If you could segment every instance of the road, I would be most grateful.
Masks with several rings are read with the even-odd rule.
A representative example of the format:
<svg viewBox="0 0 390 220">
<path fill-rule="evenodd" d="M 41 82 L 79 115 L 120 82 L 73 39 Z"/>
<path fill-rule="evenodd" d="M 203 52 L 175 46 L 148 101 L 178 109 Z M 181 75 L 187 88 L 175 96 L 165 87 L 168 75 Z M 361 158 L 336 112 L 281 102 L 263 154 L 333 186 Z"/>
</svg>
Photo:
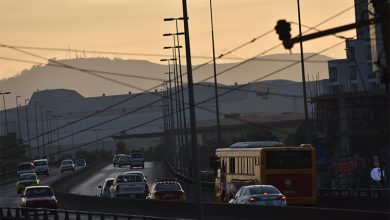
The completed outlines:
<svg viewBox="0 0 390 220">
<path fill-rule="evenodd" d="M 16 185 L 15 187 L 16 181 L 15 183 L 11 183 L 1 186 L 0 187 L 0 206 L 19 206 L 20 204 L 20 198 L 21 194 L 16 193 Z M 50 170 L 50 176 L 46 176 L 42 175 L 39 176 L 40 181 L 40 185 L 48 185 L 52 183 L 60 178 L 70 174 L 73 172 L 66 172 L 61 174 L 59 168 L 55 168 Z M 76 167 L 76 173 L 78 169 L 82 169 L 80 167 Z"/>
<path fill-rule="evenodd" d="M 164 163 L 155 161 L 151 162 L 152 161 L 145 161 L 145 169 L 140 168 L 136 168 L 130 169 L 129 166 L 118 168 L 120 167 L 113 167 L 112 163 L 102 169 L 98 171 L 92 176 L 87 177 L 83 182 L 77 183 L 75 187 L 71 188 L 69 192 L 73 194 L 95 196 L 100 194 L 100 189 L 96 187 L 104 182 L 103 181 L 108 178 L 115 177 L 119 174 L 132 170 L 141 171 L 145 174 L 149 186 L 150 188 L 155 179 L 162 179 L 173 178 L 171 174 Z"/>
</svg>

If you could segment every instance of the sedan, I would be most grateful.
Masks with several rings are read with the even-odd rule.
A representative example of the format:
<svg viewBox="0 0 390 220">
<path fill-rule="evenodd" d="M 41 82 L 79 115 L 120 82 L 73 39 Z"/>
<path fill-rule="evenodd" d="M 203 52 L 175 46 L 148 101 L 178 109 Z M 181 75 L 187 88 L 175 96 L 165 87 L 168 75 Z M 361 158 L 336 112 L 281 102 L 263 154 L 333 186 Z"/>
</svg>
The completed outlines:
<svg viewBox="0 0 390 220">
<path fill-rule="evenodd" d="M 182 201 L 186 200 L 186 197 L 184 191 L 181 186 L 180 183 L 174 180 L 156 180 L 154 184 L 152 186 L 149 194 L 148 199 L 157 200 L 165 200 L 178 201 Z"/>
<path fill-rule="evenodd" d="M 31 186 L 26 188 L 22 196 L 21 197 L 21 205 L 22 207 L 35 208 L 40 208 L 57 209 L 57 200 L 52 190 L 49 186 Z"/>
<path fill-rule="evenodd" d="M 249 186 L 244 186 L 240 188 L 233 199 L 229 201 L 229 203 L 246 204 L 250 205 L 273 206 L 287 206 L 286 197 L 275 187 L 271 185 L 251 185 Z"/>
<path fill-rule="evenodd" d="M 65 171 L 71 171 L 75 172 L 75 166 L 72 160 L 63 160 L 61 163 L 60 170 L 62 174 Z"/>
<path fill-rule="evenodd" d="M 39 185 L 39 181 L 40 181 L 35 173 L 23 173 L 25 174 L 21 174 L 18 178 L 18 180 L 16 184 L 16 189 L 17 193 L 24 191 L 27 186 L 32 186 Z"/>
</svg>

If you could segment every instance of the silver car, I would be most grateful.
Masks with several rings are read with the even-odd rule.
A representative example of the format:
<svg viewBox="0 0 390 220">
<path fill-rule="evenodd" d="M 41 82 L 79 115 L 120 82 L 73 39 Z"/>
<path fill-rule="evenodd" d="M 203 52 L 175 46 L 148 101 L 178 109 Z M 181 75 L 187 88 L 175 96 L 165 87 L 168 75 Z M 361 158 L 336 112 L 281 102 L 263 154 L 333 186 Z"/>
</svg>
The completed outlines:
<svg viewBox="0 0 390 220">
<path fill-rule="evenodd" d="M 246 204 L 250 205 L 271 206 L 287 206 L 286 197 L 275 187 L 271 185 L 251 185 L 249 186 L 244 186 L 240 188 L 233 199 L 229 201 L 229 203 Z"/>
<path fill-rule="evenodd" d="M 116 178 L 108 178 L 107 180 L 106 178 L 103 184 L 104 185 L 99 185 L 98 188 L 100 189 L 100 193 L 99 196 L 102 197 L 110 197 L 110 188 L 112 185 L 115 179 Z"/>
</svg>

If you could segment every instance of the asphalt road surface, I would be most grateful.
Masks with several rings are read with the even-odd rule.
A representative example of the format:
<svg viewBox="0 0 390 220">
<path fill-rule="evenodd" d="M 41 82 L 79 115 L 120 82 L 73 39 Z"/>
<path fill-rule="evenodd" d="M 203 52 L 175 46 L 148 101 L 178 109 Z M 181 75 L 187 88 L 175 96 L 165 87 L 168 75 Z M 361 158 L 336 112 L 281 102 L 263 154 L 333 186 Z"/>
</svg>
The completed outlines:
<svg viewBox="0 0 390 220">
<path fill-rule="evenodd" d="M 155 179 L 162 179 L 173 178 L 166 165 L 162 162 L 152 161 L 154 162 L 145 161 L 145 168 L 135 168 L 131 169 L 127 166 L 119 168 L 120 167 L 114 167 L 111 163 L 102 169 L 98 171 L 93 175 L 88 177 L 83 181 L 78 183 L 72 188 L 68 191 L 73 194 L 94 196 L 98 196 L 100 194 L 100 190 L 97 185 L 102 185 L 105 179 L 115 177 L 119 174 L 129 171 L 142 171 L 147 178 L 147 182 L 150 188 Z"/>
<path fill-rule="evenodd" d="M 0 206 L 9 206 L 11 207 L 20 206 L 20 200 L 21 193 L 18 194 L 16 191 L 16 182 L 14 182 L 1 186 L 0 187 Z M 62 173 L 60 172 L 59 168 L 55 168 L 57 169 L 50 169 L 50 176 L 40 175 L 38 176 L 40 180 L 40 185 L 48 185 L 52 183 L 58 179 L 72 173 L 70 171 Z M 76 173 L 78 169 L 82 169 L 80 167 L 76 167 Z"/>
</svg>

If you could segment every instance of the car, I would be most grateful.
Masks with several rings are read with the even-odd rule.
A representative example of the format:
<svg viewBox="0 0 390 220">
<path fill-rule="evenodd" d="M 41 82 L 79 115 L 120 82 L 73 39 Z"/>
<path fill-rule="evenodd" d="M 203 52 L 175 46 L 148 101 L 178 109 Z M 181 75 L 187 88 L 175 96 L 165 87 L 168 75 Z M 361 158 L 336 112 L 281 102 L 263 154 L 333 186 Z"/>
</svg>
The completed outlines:
<svg viewBox="0 0 390 220">
<path fill-rule="evenodd" d="M 141 198 L 145 199 L 148 193 L 146 186 L 145 179 L 143 173 L 142 175 L 138 172 L 125 172 L 127 173 L 123 173 L 116 176 L 112 185 L 110 188 L 110 191 L 111 197 L 117 198 L 118 197 L 137 198 Z"/>
<path fill-rule="evenodd" d="M 29 162 L 22 162 L 24 163 L 19 163 L 17 169 L 17 174 L 18 176 L 24 173 L 35 173 L 35 167 L 33 163 Z"/>
<path fill-rule="evenodd" d="M 142 152 L 138 151 L 135 151 L 130 153 L 130 168 L 136 167 L 140 167 L 144 168 L 144 156 Z"/>
<path fill-rule="evenodd" d="M 64 160 L 61 162 L 60 169 L 61 173 L 65 172 L 66 171 L 71 171 L 75 172 L 75 167 L 73 161 L 74 160 L 66 159 L 68 160 Z"/>
<path fill-rule="evenodd" d="M 86 166 L 87 164 L 86 165 L 86 160 L 84 159 L 77 159 L 75 165 L 78 166 Z"/>
<path fill-rule="evenodd" d="M 38 178 L 36 174 L 37 173 L 24 173 L 20 175 L 19 174 L 18 180 L 16 184 L 16 189 L 17 193 L 20 193 L 24 191 L 27 186 L 32 186 L 39 185 L 40 180 Z"/>
<path fill-rule="evenodd" d="M 269 185 L 249 185 L 247 186 L 242 186 L 237 192 L 234 198 L 229 201 L 229 203 L 245 204 L 249 205 L 270 206 L 287 206 L 286 198 L 275 186 Z"/>
<path fill-rule="evenodd" d="M 123 166 L 125 166 L 130 165 L 131 161 L 131 157 L 128 155 L 120 155 L 117 163 L 119 168 Z"/>
<path fill-rule="evenodd" d="M 49 176 L 49 171 L 48 160 L 46 159 L 37 159 L 39 160 L 34 160 L 33 163 L 35 167 L 35 172 L 38 176 L 40 174 L 44 174 L 48 176 Z"/>
<path fill-rule="evenodd" d="M 22 207 L 33 208 L 42 208 L 53 209 L 57 209 L 57 200 L 50 186 L 30 186 L 25 189 L 23 194 L 21 197 L 21 205 Z"/>
<path fill-rule="evenodd" d="M 186 200 L 186 195 L 179 182 L 175 180 L 155 180 L 155 181 L 152 186 L 149 194 L 147 198 L 147 199 L 156 200 L 165 200 L 178 201 L 182 201 Z"/>
<path fill-rule="evenodd" d="M 118 165 L 118 161 L 120 156 L 122 155 L 126 155 L 124 154 L 118 154 L 114 156 L 113 161 L 113 165 L 114 167 Z"/>
<path fill-rule="evenodd" d="M 102 185 L 99 185 L 98 188 L 101 189 L 99 195 L 101 197 L 110 197 L 110 188 L 112 185 L 115 179 L 116 178 L 107 178 L 109 179 L 105 179 Z"/>
</svg>

